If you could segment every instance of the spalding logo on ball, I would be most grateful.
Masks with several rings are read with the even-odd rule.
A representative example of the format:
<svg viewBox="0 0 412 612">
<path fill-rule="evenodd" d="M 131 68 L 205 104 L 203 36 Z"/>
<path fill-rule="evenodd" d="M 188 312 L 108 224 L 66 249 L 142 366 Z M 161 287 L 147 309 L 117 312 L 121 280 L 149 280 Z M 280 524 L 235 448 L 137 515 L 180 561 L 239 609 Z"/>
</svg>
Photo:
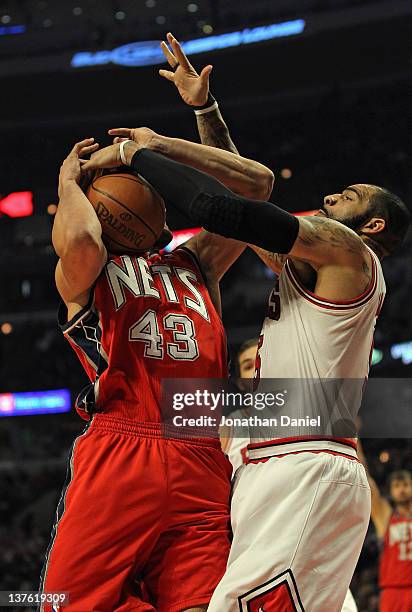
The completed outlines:
<svg viewBox="0 0 412 612">
<path fill-rule="evenodd" d="M 95 178 L 87 190 L 87 196 L 94 208 L 102 226 L 102 238 L 108 250 L 113 253 L 118 253 L 149 250 L 156 242 L 162 233 L 165 224 L 166 214 L 164 202 L 160 195 L 141 177 L 135 174 L 116 171 Z"/>
</svg>

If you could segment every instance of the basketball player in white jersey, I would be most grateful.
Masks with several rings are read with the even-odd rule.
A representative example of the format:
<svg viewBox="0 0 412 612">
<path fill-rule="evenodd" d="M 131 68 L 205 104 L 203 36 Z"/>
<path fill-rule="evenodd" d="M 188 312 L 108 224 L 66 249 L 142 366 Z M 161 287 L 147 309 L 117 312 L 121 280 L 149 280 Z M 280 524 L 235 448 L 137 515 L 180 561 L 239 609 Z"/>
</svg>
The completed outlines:
<svg viewBox="0 0 412 612">
<path fill-rule="evenodd" d="M 256 366 L 258 380 L 271 379 L 363 381 L 367 377 L 375 323 L 385 295 L 385 287 L 380 260 L 393 252 L 402 241 L 410 222 L 410 213 L 402 201 L 386 189 L 371 184 L 355 184 L 325 198 L 317 216 L 296 218 L 272 203 L 240 197 L 207 174 L 168 158 L 168 140 L 147 129 L 121 129 L 115 133 L 130 139 L 98 151 L 83 167 L 84 171 L 119 166 L 123 160 L 157 189 L 169 206 L 174 206 L 194 223 L 215 233 L 253 245 L 261 258 L 279 274 L 279 280 L 270 297 L 267 317 L 264 321 Z M 315 435 L 303 438 L 292 427 L 289 440 L 257 437 L 249 446 L 249 463 L 239 470 L 232 498 L 233 541 L 226 573 L 215 592 L 209 606 L 209 612 L 274 611 L 340 612 L 364 539 L 370 515 L 370 491 L 364 469 L 357 459 L 355 441 L 339 436 Z M 341 419 L 353 425 L 361 401 L 360 385 L 344 385 L 339 399 L 338 411 Z M 247 167 L 248 160 L 222 150 L 219 156 L 219 174 L 228 185 L 236 160 Z M 318 417 L 319 405 L 308 396 L 305 407 L 308 417 Z M 210 155 L 209 147 L 203 147 L 205 159 Z"/>
<path fill-rule="evenodd" d="M 222 448 L 227 455 L 233 467 L 233 475 L 239 467 L 247 462 L 248 453 L 247 448 L 250 441 L 249 437 L 245 437 L 243 428 L 229 427 L 225 426 L 220 432 Z M 259 341 L 256 337 L 242 343 L 236 358 L 236 363 L 239 375 L 239 381 L 238 386 L 242 387 L 244 383 L 241 379 L 249 379 L 254 378 L 256 354 Z M 358 608 L 350 590 L 348 590 L 346 594 L 343 606 L 341 612 L 357 612 Z M 233 412 L 229 416 L 234 419 L 237 418 L 246 418 L 250 413 L 243 408 Z"/>
<path fill-rule="evenodd" d="M 162 43 L 162 49 L 173 72 L 160 69 L 160 74 L 175 85 L 184 101 L 197 104 L 205 104 L 206 108 L 195 114 L 202 142 L 214 146 L 237 153 L 232 144 L 231 139 L 216 104 L 210 104 L 207 108 L 208 92 L 208 77 L 203 73 L 210 72 L 211 67 L 206 67 L 199 76 L 193 67 L 187 59 L 178 42 L 172 35 L 168 34 L 168 40 L 171 50 L 167 47 L 167 43 Z M 233 475 L 242 464 L 247 463 L 247 446 L 250 441 L 249 435 L 246 435 L 245 428 L 240 428 L 223 426 L 220 430 L 222 448 L 227 455 L 233 467 Z M 243 342 L 236 357 L 236 368 L 238 376 L 238 387 L 242 390 L 246 391 L 247 380 L 254 378 L 256 353 L 259 339 L 255 338 Z M 348 589 L 341 612 L 357 612 L 357 606 L 350 591 Z M 238 418 L 242 419 L 250 415 L 246 408 L 241 408 L 228 415 L 234 419 Z"/>
</svg>

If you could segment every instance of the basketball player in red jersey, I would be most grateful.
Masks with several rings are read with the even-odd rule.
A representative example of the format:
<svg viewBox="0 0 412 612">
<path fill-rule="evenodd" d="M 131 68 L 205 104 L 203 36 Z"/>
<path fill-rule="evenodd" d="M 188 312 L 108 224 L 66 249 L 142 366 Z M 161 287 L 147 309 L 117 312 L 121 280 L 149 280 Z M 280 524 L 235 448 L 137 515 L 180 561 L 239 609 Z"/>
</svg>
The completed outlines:
<svg viewBox="0 0 412 612">
<path fill-rule="evenodd" d="M 412 608 L 412 474 L 407 470 L 401 470 L 390 473 L 388 482 L 390 497 L 393 505 L 382 495 L 376 482 L 371 476 L 368 469 L 365 455 L 358 440 L 358 456 L 365 466 L 371 491 L 371 517 L 378 537 L 382 544 L 382 552 L 380 560 L 380 574 L 379 579 L 381 591 L 380 606 L 381 612 L 410 612 Z"/>
<path fill-rule="evenodd" d="M 53 229 L 53 243 L 59 258 L 56 270 L 56 283 L 63 302 L 59 312 L 61 329 L 82 363 L 92 383 L 93 392 L 79 398 L 77 410 L 90 423 L 72 447 L 68 477 L 58 508 L 57 516 L 42 575 L 42 592 L 69 592 L 70 602 L 63 610 L 84 611 L 197 612 L 205 609 L 225 569 L 229 547 L 229 519 L 230 467 L 217 439 L 194 437 L 168 439 L 159 410 L 160 382 L 162 378 L 227 378 L 226 340 L 220 316 L 219 279 L 246 246 L 203 232 L 169 254 L 148 253 L 117 255 L 107 253 L 101 237 L 101 225 L 80 186 L 82 157 L 98 148 L 90 138 L 77 144 L 62 165 L 59 181 L 59 205 Z M 174 154 L 223 180 L 239 193 L 264 199 L 270 193 L 274 175 L 260 164 L 235 157 L 231 172 L 222 171 L 221 151 L 209 146 L 207 158 L 200 144 L 188 149 L 176 141 Z M 135 589 L 136 576 L 142 581 L 151 603 L 147 603 Z M 52 611 L 47 603 L 40 610 Z"/>
</svg>

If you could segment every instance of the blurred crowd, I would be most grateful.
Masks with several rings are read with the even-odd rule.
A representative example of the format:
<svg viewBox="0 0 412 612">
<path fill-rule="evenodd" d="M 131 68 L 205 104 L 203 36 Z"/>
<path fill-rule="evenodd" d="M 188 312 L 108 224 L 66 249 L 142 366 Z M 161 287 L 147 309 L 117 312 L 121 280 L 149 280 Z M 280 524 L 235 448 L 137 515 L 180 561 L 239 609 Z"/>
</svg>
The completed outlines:
<svg viewBox="0 0 412 612">
<path fill-rule="evenodd" d="M 376 481 L 381 492 L 389 497 L 388 484 L 388 477 L 391 472 L 401 469 L 412 470 L 412 441 L 399 439 L 376 440 L 372 439 L 364 439 L 362 442 L 371 475 Z M 358 606 L 359 612 L 378 612 L 379 596 L 378 579 L 379 559 L 381 548 L 381 544 L 376 535 L 374 527 L 370 524 L 366 538 L 352 582 L 351 588 Z"/>
<path fill-rule="evenodd" d="M 57 503 L 58 492 L 61 487 L 64 476 L 64 464 L 56 465 L 53 469 L 44 462 L 32 471 L 21 469 L 0 471 L 0 537 L 2 544 L 0 552 L 0 564 L 1 590 L 37 590 L 40 573 L 46 549 L 50 538 L 51 522 Z"/>
</svg>

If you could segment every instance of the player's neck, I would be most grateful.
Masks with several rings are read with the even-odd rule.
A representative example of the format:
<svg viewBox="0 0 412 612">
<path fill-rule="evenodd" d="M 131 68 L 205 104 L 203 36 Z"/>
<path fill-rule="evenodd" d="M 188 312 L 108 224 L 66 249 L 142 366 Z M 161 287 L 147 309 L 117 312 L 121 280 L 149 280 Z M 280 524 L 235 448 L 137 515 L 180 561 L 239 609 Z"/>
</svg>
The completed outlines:
<svg viewBox="0 0 412 612">
<path fill-rule="evenodd" d="M 361 237 L 365 244 L 372 250 L 373 250 L 380 260 L 382 260 L 387 254 L 386 250 L 377 242 L 370 238 L 364 235 L 361 236 Z"/>
<path fill-rule="evenodd" d="M 403 502 L 405 503 L 400 503 L 396 504 L 395 509 L 396 507 L 396 512 L 400 515 L 404 517 L 408 517 L 412 515 L 412 502 Z"/>
</svg>

